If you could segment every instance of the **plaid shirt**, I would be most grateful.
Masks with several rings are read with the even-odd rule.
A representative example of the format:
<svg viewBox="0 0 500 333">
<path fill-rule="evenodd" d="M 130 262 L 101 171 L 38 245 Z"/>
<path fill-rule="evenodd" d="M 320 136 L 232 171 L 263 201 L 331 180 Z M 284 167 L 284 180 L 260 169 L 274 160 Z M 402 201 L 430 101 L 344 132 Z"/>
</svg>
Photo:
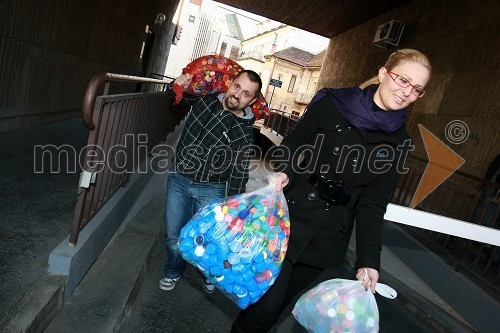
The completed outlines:
<svg viewBox="0 0 500 333">
<path fill-rule="evenodd" d="M 221 102 L 224 94 L 215 94 L 198 97 L 187 95 L 183 99 L 193 106 L 176 149 L 176 156 L 175 167 L 177 172 L 190 179 L 204 183 L 228 183 L 226 187 L 226 194 L 230 196 L 244 192 L 248 178 L 248 169 L 250 149 L 253 143 L 253 128 L 254 116 L 249 106 L 245 110 L 245 115 L 241 117 L 235 115 L 231 112 L 224 109 Z"/>
</svg>

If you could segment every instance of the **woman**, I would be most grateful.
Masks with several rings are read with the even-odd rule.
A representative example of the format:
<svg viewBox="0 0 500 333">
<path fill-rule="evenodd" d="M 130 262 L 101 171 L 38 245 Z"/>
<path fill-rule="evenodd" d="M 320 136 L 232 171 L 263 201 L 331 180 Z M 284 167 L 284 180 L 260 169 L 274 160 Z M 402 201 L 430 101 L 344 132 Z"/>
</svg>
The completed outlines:
<svg viewBox="0 0 500 333">
<path fill-rule="evenodd" d="M 405 49 L 392 53 L 384 66 L 379 69 L 378 74 L 358 87 L 320 90 L 310 103 L 307 111 L 297 124 L 295 130 L 286 137 L 277 149 L 288 157 L 287 161 L 276 166 L 278 191 L 283 187 L 288 204 L 291 223 L 291 234 L 286 257 L 280 274 L 271 288 L 258 302 L 240 313 L 232 328 L 232 332 L 265 332 L 275 324 L 286 305 L 325 270 L 341 266 L 345 258 L 350 237 L 356 220 L 356 278 L 368 289 L 374 292 L 379 276 L 380 265 L 381 233 L 385 211 L 391 195 L 397 184 L 406 156 L 410 148 L 410 139 L 405 128 L 406 108 L 425 94 L 424 88 L 431 76 L 431 66 L 427 57 L 418 51 L 411 49 Z M 305 152 L 303 161 L 299 164 L 296 152 Z"/>
</svg>

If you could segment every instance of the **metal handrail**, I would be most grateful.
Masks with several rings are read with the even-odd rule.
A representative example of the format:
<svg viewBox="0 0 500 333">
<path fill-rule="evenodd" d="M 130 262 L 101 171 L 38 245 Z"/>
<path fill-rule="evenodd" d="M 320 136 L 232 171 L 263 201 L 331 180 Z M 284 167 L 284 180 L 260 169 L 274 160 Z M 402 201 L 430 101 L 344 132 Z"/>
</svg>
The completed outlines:
<svg viewBox="0 0 500 333">
<path fill-rule="evenodd" d="M 82 119 L 85 126 L 90 130 L 95 130 L 95 124 L 93 121 L 93 109 L 95 102 L 98 88 L 105 82 L 109 83 L 109 81 L 116 81 L 140 83 L 149 83 L 166 85 L 170 83 L 170 81 L 161 80 L 149 78 L 134 76 L 112 73 L 106 72 L 102 72 L 93 76 L 86 89 L 83 100 L 82 113 Z M 107 95 L 108 86 L 106 86 L 104 95 Z"/>
<path fill-rule="evenodd" d="M 270 113 L 266 118 L 263 124 L 263 127 L 268 128 L 273 131 L 274 131 L 281 136 L 286 136 L 290 130 L 294 128 L 297 120 L 299 120 L 297 116 L 287 112 L 281 110 L 275 109 L 270 109 Z M 282 127 L 283 119 L 286 123 Z"/>
<path fill-rule="evenodd" d="M 173 81 L 176 79 L 173 77 L 168 76 L 152 72 L 152 73 L 149 74 L 152 76 L 156 76 L 164 78 L 167 78 Z"/>
<path fill-rule="evenodd" d="M 80 232 L 119 188 L 127 184 L 134 169 L 147 158 L 154 146 L 163 140 L 166 136 L 181 120 L 187 112 L 187 109 L 174 107 L 172 100 L 173 95 L 164 90 L 170 81 L 103 72 L 95 75 L 91 80 L 84 95 L 82 114 L 84 124 L 90 130 L 87 141 L 87 150 L 97 146 L 102 149 L 96 154 L 86 154 L 82 169 L 82 176 L 79 183 L 75 208 L 70 234 L 69 247 L 75 246 Z M 135 92 L 111 94 L 110 89 L 111 81 L 122 81 L 134 83 L 138 86 Z M 129 145 L 126 138 L 131 135 L 139 136 L 143 134 L 147 138 L 146 142 L 140 142 L 143 155 L 134 155 L 138 148 L 139 142 L 135 140 Z M 113 147 L 124 147 L 120 162 L 108 156 Z M 141 92 L 137 89 L 142 84 L 162 85 L 150 91 Z M 104 162 L 99 170 L 95 170 L 92 166 L 97 162 Z M 102 83 L 106 83 L 103 94 L 98 90 Z M 145 152 L 142 147 L 147 147 Z"/>
</svg>

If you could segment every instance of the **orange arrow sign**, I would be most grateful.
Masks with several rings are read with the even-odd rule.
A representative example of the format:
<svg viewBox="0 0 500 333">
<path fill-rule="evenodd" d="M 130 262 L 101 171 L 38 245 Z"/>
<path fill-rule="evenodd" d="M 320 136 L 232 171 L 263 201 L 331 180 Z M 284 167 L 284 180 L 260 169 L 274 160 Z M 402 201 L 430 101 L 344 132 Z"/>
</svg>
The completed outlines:
<svg viewBox="0 0 500 333">
<path fill-rule="evenodd" d="M 414 208 L 466 161 L 422 125 L 418 124 L 419 128 L 425 147 L 428 156 L 429 162 L 426 168 L 414 195 L 409 206 L 410 208 Z"/>
</svg>

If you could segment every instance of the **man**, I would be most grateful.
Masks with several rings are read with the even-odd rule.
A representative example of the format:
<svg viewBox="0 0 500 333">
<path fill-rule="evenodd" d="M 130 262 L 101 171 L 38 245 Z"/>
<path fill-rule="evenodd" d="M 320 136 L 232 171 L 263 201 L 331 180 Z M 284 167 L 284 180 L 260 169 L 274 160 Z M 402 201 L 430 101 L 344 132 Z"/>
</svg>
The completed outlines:
<svg viewBox="0 0 500 333">
<path fill-rule="evenodd" d="M 258 74 L 253 71 L 244 70 L 231 83 L 226 93 L 208 95 L 200 97 L 188 96 L 184 98 L 192 107 L 176 150 L 174 172 L 169 174 L 167 185 L 166 216 L 166 247 L 168 260 L 165 265 L 164 276 L 159 286 L 161 290 L 172 290 L 186 268 L 186 262 L 176 248 L 181 230 L 197 211 L 215 199 L 238 194 L 244 192 L 248 177 L 249 152 L 253 143 L 253 113 L 249 106 L 256 101 L 262 87 L 262 82 Z M 190 83 L 192 78 L 189 73 L 177 78 L 174 82 L 184 87 Z M 202 276 L 202 286 L 207 293 L 212 293 L 215 288 L 213 284 Z"/>
</svg>

